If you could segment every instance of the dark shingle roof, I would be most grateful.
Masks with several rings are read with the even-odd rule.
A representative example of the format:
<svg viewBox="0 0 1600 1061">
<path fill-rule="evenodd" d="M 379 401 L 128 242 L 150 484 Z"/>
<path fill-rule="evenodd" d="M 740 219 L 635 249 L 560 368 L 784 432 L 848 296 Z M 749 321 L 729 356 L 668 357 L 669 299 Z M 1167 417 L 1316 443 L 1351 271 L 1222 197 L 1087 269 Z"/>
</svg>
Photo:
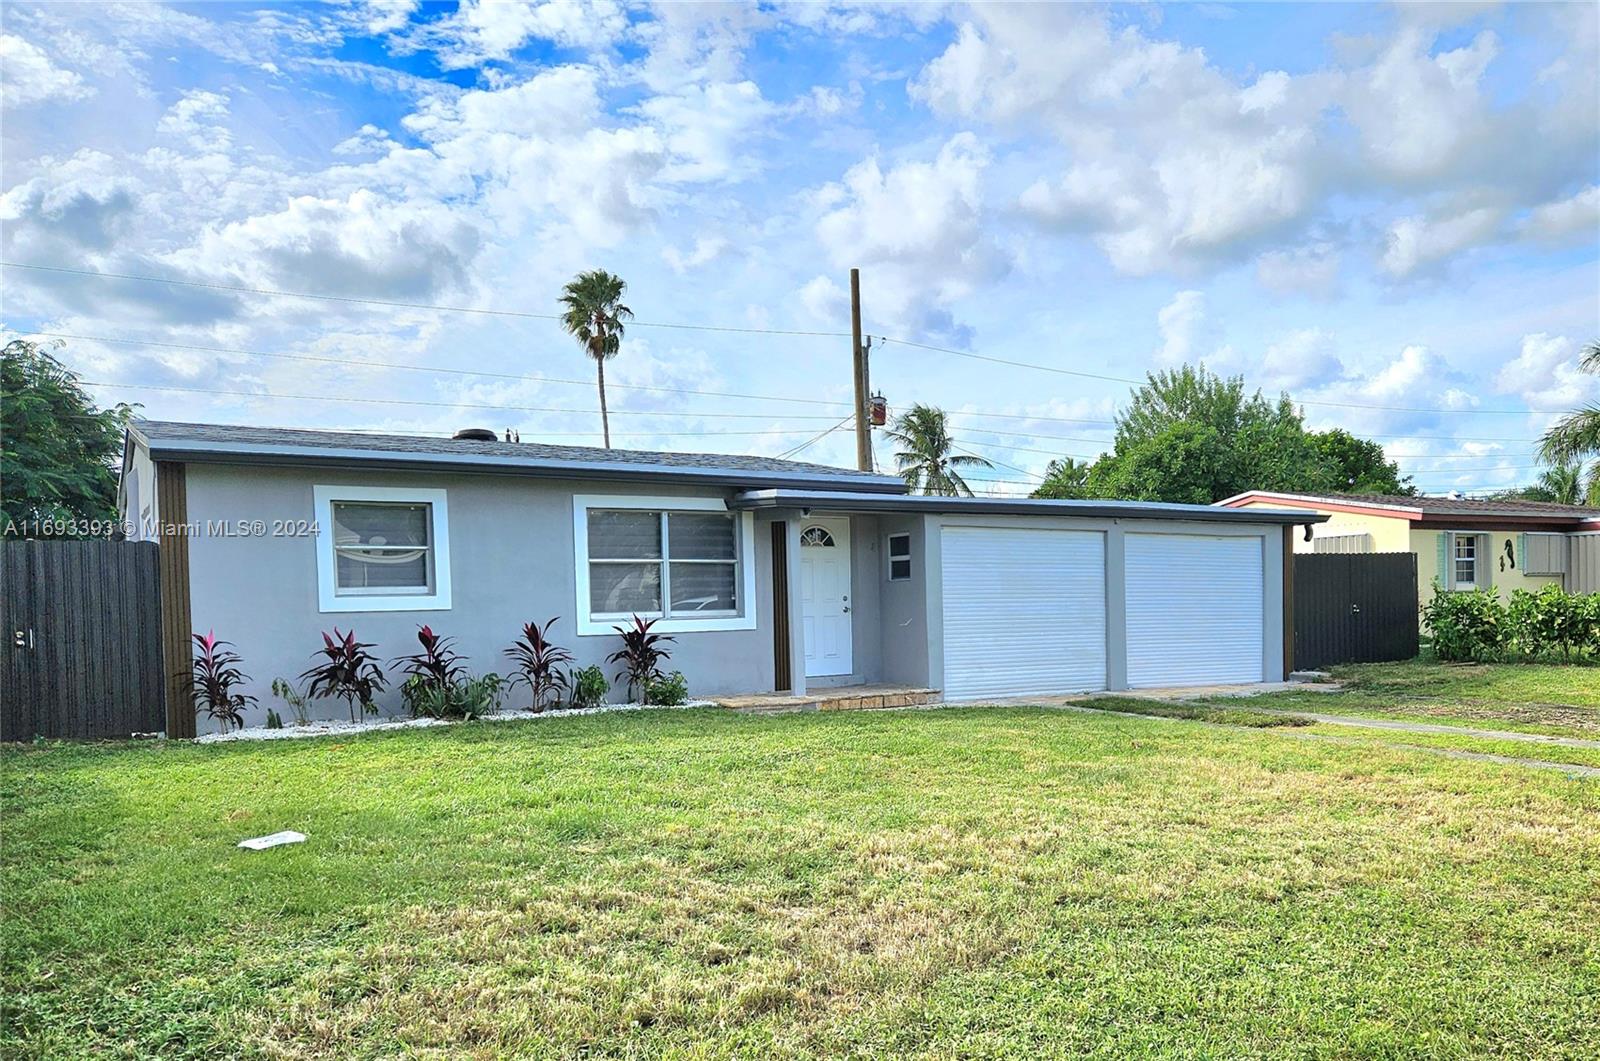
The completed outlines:
<svg viewBox="0 0 1600 1061">
<path fill-rule="evenodd" d="M 841 483 L 858 490 L 903 492 L 904 484 L 899 478 L 812 463 L 761 456 L 612 449 L 535 443 L 477 441 L 389 434 L 136 420 L 132 429 L 148 443 L 153 455 L 179 459 L 251 458 L 278 463 L 362 463 L 368 461 L 415 465 L 468 465 L 482 468 L 548 474 L 564 472 L 577 477 L 640 478 L 659 476 L 734 483 L 784 481 Z"/>
<path fill-rule="evenodd" d="M 1500 500 L 1428 496 L 1334 493 L 1312 495 L 1271 491 L 1258 491 L 1253 493 L 1312 503 L 1319 501 L 1361 505 L 1376 505 L 1421 511 L 1426 516 L 1479 516 L 1517 518 L 1566 518 L 1581 520 L 1600 517 L 1600 508 L 1587 507 L 1518 499 Z"/>
</svg>

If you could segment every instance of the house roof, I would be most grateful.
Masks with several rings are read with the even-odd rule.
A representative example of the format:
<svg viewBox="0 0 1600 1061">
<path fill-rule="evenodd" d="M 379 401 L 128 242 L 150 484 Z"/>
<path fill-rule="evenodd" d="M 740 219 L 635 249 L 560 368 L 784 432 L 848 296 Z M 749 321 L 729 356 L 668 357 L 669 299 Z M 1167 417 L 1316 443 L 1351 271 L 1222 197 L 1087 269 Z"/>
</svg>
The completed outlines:
<svg viewBox="0 0 1600 1061">
<path fill-rule="evenodd" d="M 1133 501 L 955 497 L 786 489 L 754 489 L 737 494 L 729 506 L 735 509 L 795 508 L 839 512 L 881 512 L 998 515 L 1070 516 L 1089 518 L 1163 519 L 1167 520 L 1295 525 L 1325 522 L 1329 518 L 1325 513 L 1295 509 L 1226 509 L 1213 506 Z"/>
<path fill-rule="evenodd" d="M 1420 496 L 1333 493 L 1313 495 L 1267 491 L 1248 491 L 1216 503 L 1221 506 L 1236 508 L 1254 501 L 1267 501 L 1275 503 L 1295 503 L 1344 511 L 1366 511 L 1414 521 L 1455 517 L 1498 518 L 1516 521 L 1570 521 L 1575 523 L 1600 519 L 1600 509 L 1528 500 L 1497 500 Z"/>
<path fill-rule="evenodd" d="M 901 478 L 763 456 L 628 450 L 536 443 L 472 441 L 403 435 L 140 420 L 133 422 L 129 437 L 147 447 L 154 460 L 334 466 L 372 466 L 435 470 L 447 469 L 570 478 L 658 480 L 748 487 L 760 485 L 844 489 L 868 493 L 904 493 L 905 487 Z"/>
</svg>

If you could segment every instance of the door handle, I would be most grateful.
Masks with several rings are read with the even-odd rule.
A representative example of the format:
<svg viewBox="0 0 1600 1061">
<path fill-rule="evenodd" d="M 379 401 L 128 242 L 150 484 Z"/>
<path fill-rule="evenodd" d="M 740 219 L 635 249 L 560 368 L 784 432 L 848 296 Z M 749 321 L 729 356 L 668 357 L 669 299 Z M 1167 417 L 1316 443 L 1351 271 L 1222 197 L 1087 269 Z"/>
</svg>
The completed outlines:
<svg viewBox="0 0 1600 1061">
<path fill-rule="evenodd" d="M 15 629 L 13 635 L 13 643 L 15 647 L 22 648 L 26 648 L 30 650 L 34 649 L 34 632 L 31 627 L 26 629 Z"/>
<path fill-rule="evenodd" d="M 842 607 L 842 613 L 846 613 L 846 614 L 850 612 L 850 608 L 847 604 Z"/>
<path fill-rule="evenodd" d="M 1359 614 L 1361 609 L 1358 604 L 1351 604 L 1351 610 L 1352 614 Z"/>
</svg>

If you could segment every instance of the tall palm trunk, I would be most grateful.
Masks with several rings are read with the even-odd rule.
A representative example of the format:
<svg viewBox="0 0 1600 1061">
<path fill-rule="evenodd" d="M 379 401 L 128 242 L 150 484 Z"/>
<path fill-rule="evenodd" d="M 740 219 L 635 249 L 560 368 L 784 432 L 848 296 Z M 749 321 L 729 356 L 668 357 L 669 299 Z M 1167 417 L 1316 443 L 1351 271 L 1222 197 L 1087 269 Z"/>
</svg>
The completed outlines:
<svg viewBox="0 0 1600 1061">
<path fill-rule="evenodd" d="M 604 358 L 596 358 L 599 397 L 602 416 L 604 447 L 609 450 L 611 446 L 609 434 L 609 424 L 605 385 Z"/>
</svg>

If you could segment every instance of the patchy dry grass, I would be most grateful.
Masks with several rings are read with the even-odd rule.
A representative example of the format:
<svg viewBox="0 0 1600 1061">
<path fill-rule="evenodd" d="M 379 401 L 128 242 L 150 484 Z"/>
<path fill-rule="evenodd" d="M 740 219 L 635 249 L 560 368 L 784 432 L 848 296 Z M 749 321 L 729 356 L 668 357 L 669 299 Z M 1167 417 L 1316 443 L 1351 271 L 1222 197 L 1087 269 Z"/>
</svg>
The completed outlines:
<svg viewBox="0 0 1600 1061">
<path fill-rule="evenodd" d="M 1421 1055 L 1585 1056 L 1590 1053 L 1600 987 L 1600 787 L 1552 775 L 1265 731 L 1027 708 L 753 718 L 700 710 L 410 731 L 351 739 L 226 746 L 55 746 L 4 751 L 4 1017 L 0 1047 L 9 1056 L 370 1056 L 395 1054 L 616 1056 Z M 237 839 L 293 826 L 311 841 L 258 854 L 234 850 Z"/>
<path fill-rule="evenodd" d="M 1288 715 L 1252 709 L 1237 699 L 1212 701 L 1209 705 L 1121 696 L 1098 696 L 1074 702 L 1073 706 L 1103 711 L 1258 728 L 1311 726 L 1310 720 Z"/>
</svg>

